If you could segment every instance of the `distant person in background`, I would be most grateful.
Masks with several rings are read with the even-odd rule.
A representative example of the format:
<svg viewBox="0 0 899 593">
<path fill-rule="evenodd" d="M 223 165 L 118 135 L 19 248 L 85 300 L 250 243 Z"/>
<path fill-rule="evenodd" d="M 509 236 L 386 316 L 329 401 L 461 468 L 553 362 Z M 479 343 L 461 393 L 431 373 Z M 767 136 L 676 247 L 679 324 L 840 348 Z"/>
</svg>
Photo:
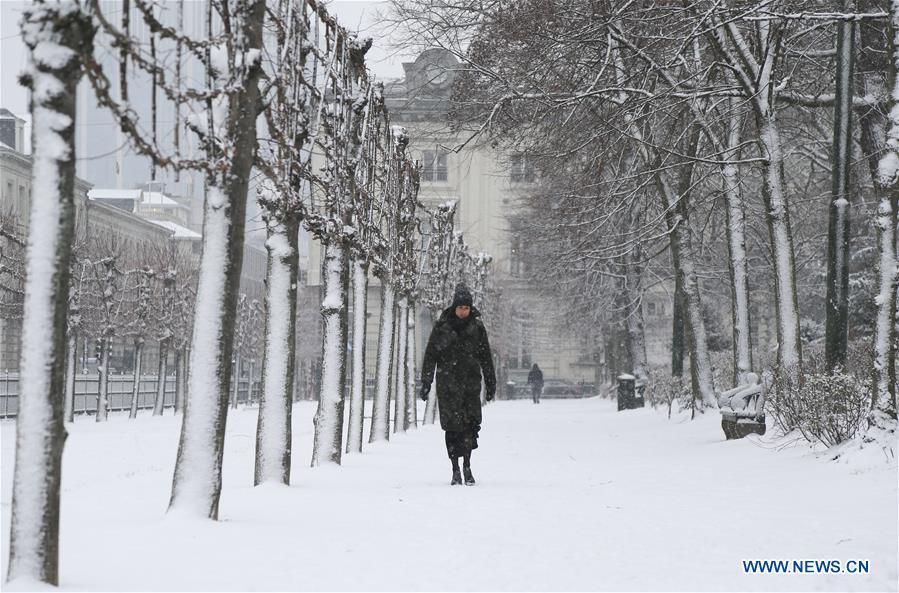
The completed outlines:
<svg viewBox="0 0 899 593">
<path fill-rule="evenodd" d="M 532 398 L 534 404 L 539 404 L 544 384 L 543 373 L 536 363 L 534 363 L 528 375 L 527 384 L 531 386 Z"/>
<path fill-rule="evenodd" d="M 427 400 L 436 366 L 437 386 L 436 391 L 441 427 L 444 431 L 447 452 L 452 464 L 452 485 L 463 484 L 458 459 L 463 458 L 464 484 L 473 486 L 475 482 L 471 469 L 471 451 L 476 448 L 482 418 L 480 396 L 482 375 L 488 402 L 493 400 L 496 388 L 496 380 L 487 333 L 479 311 L 473 307 L 472 295 L 466 286 L 460 283 L 456 286 L 452 305 L 443 312 L 435 324 L 430 335 L 423 360 L 420 398 Z"/>
</svg>

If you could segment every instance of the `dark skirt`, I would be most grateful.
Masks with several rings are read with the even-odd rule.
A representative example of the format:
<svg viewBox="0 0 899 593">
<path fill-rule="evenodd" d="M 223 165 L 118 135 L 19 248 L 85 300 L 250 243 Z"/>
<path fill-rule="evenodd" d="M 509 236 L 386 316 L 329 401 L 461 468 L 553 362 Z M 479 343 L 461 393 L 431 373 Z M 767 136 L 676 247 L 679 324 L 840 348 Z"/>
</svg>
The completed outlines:
<svg viewBox="0 0 899 593">
<path fill-rule="evenodd" d="M 478 447 L 477 440 L 480 426 L 475 426 L 469 429 L 461 431 L 445 431 L 445 439 L 447 452 L 450 459 L 454 459 L 468 455 L 474 449 Z"/>
</svg>

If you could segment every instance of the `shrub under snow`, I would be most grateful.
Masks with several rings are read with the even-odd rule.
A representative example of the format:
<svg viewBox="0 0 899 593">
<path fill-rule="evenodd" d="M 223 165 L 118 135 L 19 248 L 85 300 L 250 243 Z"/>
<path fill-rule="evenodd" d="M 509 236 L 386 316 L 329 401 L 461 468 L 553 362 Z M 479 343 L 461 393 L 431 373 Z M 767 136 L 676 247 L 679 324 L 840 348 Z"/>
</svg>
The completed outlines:
<svg viewBox="0 0 899 593">
<path fill-rule="evenodd" d="M 870 382 L 850 374 L 839 372 L 833 374 L 806 372 L 800 377 L 774 374 L 770 383 L 767 402 L 768 413 L 784 431 L 798 430 L 809 442 L 821 442 L 830 448 L 852 438 L 863 427 L 870 409 Z"/>
</svg>

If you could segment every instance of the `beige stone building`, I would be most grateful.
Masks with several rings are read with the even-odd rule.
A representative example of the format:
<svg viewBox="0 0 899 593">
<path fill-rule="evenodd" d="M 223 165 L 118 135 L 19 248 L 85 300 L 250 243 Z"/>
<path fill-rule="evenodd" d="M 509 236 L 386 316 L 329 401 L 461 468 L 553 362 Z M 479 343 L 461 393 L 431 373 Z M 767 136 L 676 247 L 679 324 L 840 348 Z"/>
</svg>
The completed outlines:
<svg viewBox="0 0 899 593">
<path fill-rule="evenodd" d="M 516 246 L 510 230 L 510 215 L 515 207 L 516 197 L 534 182 L 534 172 L 523 156 L 503 153 L 485 142 L 471 142 L 459 151 L 453 150 L 468 139 L 467 135 L 450 130 L 447 121 L 453 70 L 458 64 L 451 54 L 438 50 L 427 50 L 414 61 L 404 64 L 405 78 L 385 83 L 385 98 L 393 124 L 405 126 L 410 138 L 408 154 L 422 163 L 420 201 L 429 208 L 450 200 L 458 202 L 454 228 L 461 231 L 473 254 L 484 252 L 494 257 L 489 271 L 503 296 L 502 311 L 508 315 L 504 320 L 484 319 L 499 363 L 497 370 L 500 381 L 509 379 L 522 386 L 532 363 L 539 363 L 547 379 L 593 382 L 595 369 L 592 352 L 581 339 L 573 336 L 549 315 L 540 314 L 547 305 L 516 255 Z M 380 291 L 377 280 L 370 282 L 366 356 L 368 375 L 372 375 L 377 352 Z M 427 311 L 419 311 L 417 360 L 421 358 L 432 321 Z M 320 250 L 313 240 L 310 246 L 309 284 L 316 287 L 320 282 Z"/>
<path fill-rule="evenodd" d="M 173 231 L 110 203 L 89 199 L 90 185 L 76 176 L 75 187 L 76 236 L 115 236 L 123 249 L 137 251 L 152 245 L 164 245 L 174 238 Z M 32 190 L 32 157 L 21 151 L 24 144 L 21 135 L 24 129 L 23 121 L 3 109 L 0 114 L 5 121 L 14 120 L 16 125 L 2 127 L 4 135 L 0 137 L 0 213 L 9 229 L 21 238 L 26 236 L 31 212 Z M 22 325 L 20 309 L 14 302 L 18 297 L 14 295 L 23 289 L 21 282 L 4 275 L 4 281 L 16 284 L 2 287 L 3 308 L 0 317 L 0 371 L 13 371 L 18 368 Z M 8 238 L 0 237 L 0 249 L 11 249 Z M 122 355 L 120 344 L 118 354 Z"/>
</svg>

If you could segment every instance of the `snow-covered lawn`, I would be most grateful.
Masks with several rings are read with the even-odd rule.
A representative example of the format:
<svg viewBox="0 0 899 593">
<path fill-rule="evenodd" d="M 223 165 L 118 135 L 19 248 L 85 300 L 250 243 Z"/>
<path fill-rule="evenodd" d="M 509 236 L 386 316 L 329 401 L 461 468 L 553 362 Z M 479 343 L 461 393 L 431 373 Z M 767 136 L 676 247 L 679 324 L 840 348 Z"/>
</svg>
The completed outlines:
<svg viewBox="0 0 899 593">
<path fill-rule="evenodd" d="M 486 407 L 480 448 L 472 458 L 476 487 L 449 486 L 450 470 L 439 427 L 426 427 L 344 458 L 343 468 L 310 469 L 314 403 L 295 405 L 293 486 L 252 488 L 256 409 L 241 409 L 229 415 L 220 523 L 165 518 L 181 418 L 144 416 L 135 421 L 114 413 L 105 425 L 83 417 L 71 426 L 64 459 L 60 573 L 62 590 L 606 590 L 895 590 L 897 581 L 897 469 L 871 453 L 832 463 L 801 444 L 777 451 L 772 441 L 755 437 L 725 443 L 715 413 L 696 421 L 667 420 L 663 414 L 645 410 L 617 413 L 610 401 L 594 400 L 546 400 L 538 406 L 525 401 L 499 402 Z M 870 559 L 870 574 L 744 574 L 743 559 Z M 2 507 L 3 579 L 6 571 L 15 424 L 4 420 L 2 428 Z"/>
</svg>

